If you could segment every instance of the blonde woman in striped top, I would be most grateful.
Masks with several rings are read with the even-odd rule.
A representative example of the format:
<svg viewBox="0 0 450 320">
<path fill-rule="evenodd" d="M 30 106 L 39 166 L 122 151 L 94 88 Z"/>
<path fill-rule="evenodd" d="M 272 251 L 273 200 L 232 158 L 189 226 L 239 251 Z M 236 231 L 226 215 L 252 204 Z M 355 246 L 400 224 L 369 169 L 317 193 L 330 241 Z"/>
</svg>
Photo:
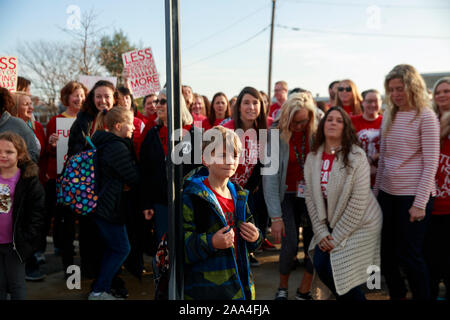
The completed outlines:
<svg viewBox="0 0 450 320">
<path fill-rule="evenodd" d="M 388 106 L 383 118 L 379 166 L 374 189 L 383 212 L 382 249 L 381 253 L 382 261 L 381 269 L 385 276 L 391 300 L 406 299 L 407 290 L 399 269 L 403 267 L 414 299 L 430 299 L 430 289 L 428 271 L 422 252 L 424 237 L 433 206 L 433 197 L 436 193 L 434 180 L 438 166 L 439 154 L 439 124 L 436 116 L 432 109 L 423 79 L 414 67 L 405 64 L 395 66 L 385 78 L 386 99 Z"/>
</svg>

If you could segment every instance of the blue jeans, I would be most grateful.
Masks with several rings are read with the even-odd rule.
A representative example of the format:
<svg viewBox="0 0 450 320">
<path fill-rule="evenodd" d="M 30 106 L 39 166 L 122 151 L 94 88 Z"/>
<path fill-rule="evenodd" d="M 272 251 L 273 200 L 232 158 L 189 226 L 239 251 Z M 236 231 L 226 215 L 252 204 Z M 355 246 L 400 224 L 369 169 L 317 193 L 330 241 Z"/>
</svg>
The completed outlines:
<svg viewBox="0 0 450 320">
<path fill-rule="evenodd" d="M 131 249 L 125 225 L 116 224 L 112 224 L 101 218 L 94 216 L 93 219 L 97 225 L 100 232 L 100 234 L 104 241 L 105 249 L 101 265 L 100 273 L 93 286 L 93 292 L 110 292 L 112 280 L 127 257 Z"/>
<path fill-rule="evenodd" d="M 321 280 L 332 292 L 335 296 L 337 300 L 366 300 L 365 296 L 361 288 L 358 286 L 352 289 L 343 295 L 338 295 L 336 291 L 331 265 L 330 258 L 330 253 L 324 252 L 316 245 L 314 252 L 314 258 L 313 260 L 314 268 L 318 274 Z"/>
</svg>

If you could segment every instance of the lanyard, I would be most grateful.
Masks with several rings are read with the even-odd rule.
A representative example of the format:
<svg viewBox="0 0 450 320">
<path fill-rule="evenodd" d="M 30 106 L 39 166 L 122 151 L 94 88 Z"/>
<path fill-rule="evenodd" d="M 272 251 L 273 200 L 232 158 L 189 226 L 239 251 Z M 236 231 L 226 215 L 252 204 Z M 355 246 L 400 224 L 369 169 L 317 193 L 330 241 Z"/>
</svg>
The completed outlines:
<svg viewBox="0 0 450 320">
<path fill-rule="evenodd" d="M 303 171 L 304 167 L 304 166 L 306 154 L 306 133 L 304 133 L 302 138 L 301 151 L 301 158 L 300 156 L 296 146 L 294 142 L 294 149 L 297 161 Z"/>
</svg>

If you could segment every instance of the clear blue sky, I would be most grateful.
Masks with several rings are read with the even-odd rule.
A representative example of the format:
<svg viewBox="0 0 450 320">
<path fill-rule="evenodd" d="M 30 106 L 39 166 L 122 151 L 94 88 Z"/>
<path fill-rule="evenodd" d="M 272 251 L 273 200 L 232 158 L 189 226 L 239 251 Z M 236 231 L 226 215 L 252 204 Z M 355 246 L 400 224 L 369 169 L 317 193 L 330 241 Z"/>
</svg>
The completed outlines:
<svg viewBox="0 0 450 320">
<path fill-rule="evenodd" d="M 354 80 L 361 91 L 372 87 L 382 90 L 384 76 L 395 64 L 408 63 L 413 65 L 421 72 L 450 72 L 450 2 L 446 0 L 316 0 L 276 0 L 275 40 L 274 43 L 272 84 L 278 80 L 286 80 L 291 88 L 300 86 L 310 90 L 315 94 L 327 95 L 327 86 L 332 80 L 347 78 Z M 250 85 L 267 92 L 269 46 L 270 24 L 272 0 L 180 0 L 182 75 L 182 82 L 191 85 L 194 91 L 211 97 L 216 91 L 223 91 L 230 97 L 237 94 L 244 86 Z M 163 85 L 165 81 L 165 16 L 163 0 L 95 1 L 76 0 L 62 1 L 0 0 L 0 54 L 15 55 L 18 42 L 41 40 L 69 40 L 68 36 L 57 27 L 65 27 L 70 15 L 65 12 L 70 5 L 76 5 L 84 12 L 93 8 L 99 15 L 97 22 L 99 26 L 104 26 L 104 34 L 112 34 L 115 30 L 122 29 L 133 43 L 152 48 Z"/>
</svg>

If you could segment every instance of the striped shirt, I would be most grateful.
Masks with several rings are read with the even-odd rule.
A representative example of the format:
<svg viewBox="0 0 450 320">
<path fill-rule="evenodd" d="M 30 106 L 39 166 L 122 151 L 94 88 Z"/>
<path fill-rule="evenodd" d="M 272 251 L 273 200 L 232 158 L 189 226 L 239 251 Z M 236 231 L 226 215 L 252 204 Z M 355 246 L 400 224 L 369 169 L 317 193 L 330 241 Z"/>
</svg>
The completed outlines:
<svg viewBox="0 0 450 320">
<path fill-rule="evenodd" d="M 387 193 L 394 195 L 411 195 L 415 196 L 413 206 L 424 210 L 430 196 L 436 194 L 435 177 L 439 160 L 439 124 L 436 114 L 430 109 L 424 109 L 419 116 L 415 111 L 407 111 L 397 112 L 391 127 L 386 136 L 383 136 L 381 140 L 379 165 L 376 178 L 375 191 L 382 190 Z"/>
</svg>

